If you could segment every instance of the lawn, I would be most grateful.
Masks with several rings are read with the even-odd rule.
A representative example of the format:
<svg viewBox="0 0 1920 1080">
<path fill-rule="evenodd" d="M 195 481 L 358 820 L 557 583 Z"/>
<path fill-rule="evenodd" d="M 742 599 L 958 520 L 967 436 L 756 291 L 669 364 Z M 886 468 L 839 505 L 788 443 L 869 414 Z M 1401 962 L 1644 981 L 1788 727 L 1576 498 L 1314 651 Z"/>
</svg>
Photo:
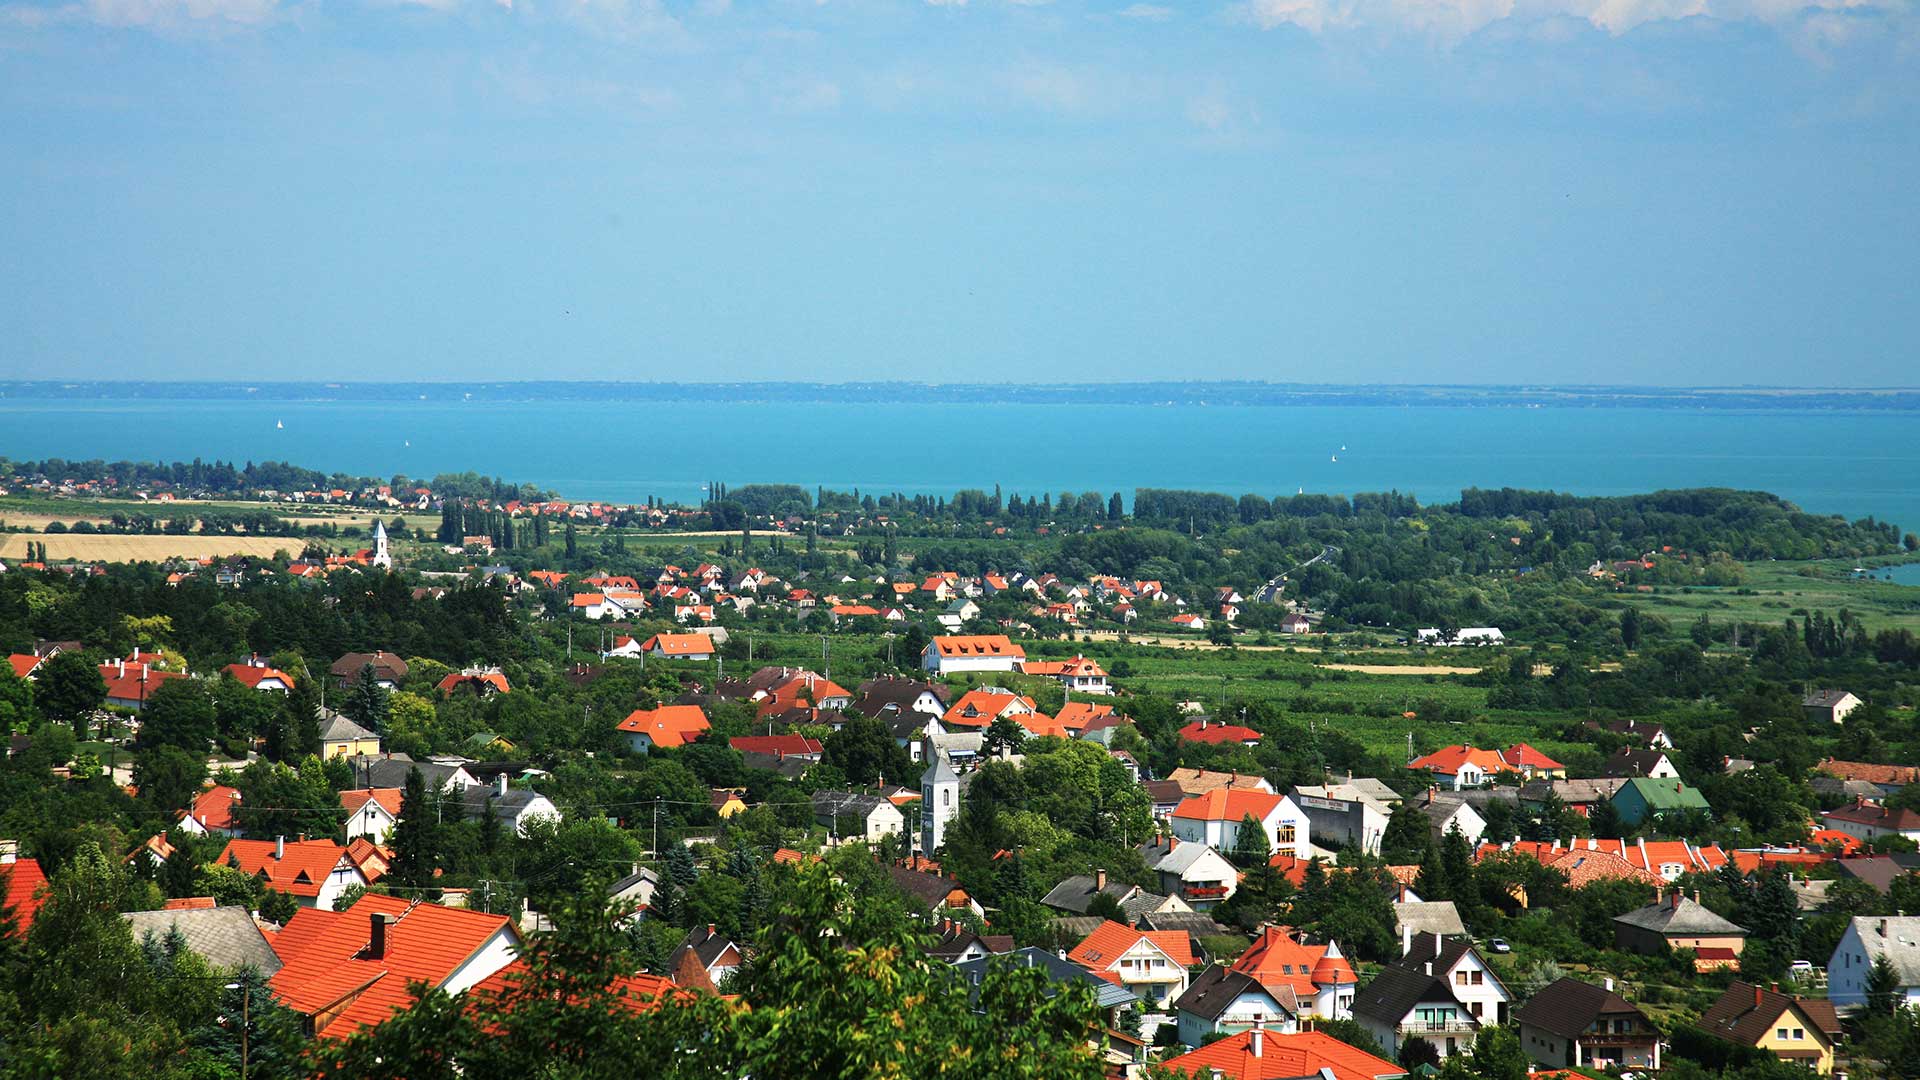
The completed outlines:
<svg viewBox="0 0 1920 1080">
<path fill-rule="evenodd" d="M 1807 562 L 1767 562 L 1746 564 L 1746 583 L 1737 587 L 1683 589 L 1663 587 L 1656 593 L 1621 593 L 1619 597 L 1667 620 L 1676 634 L 1682 634 L 1704 613 L 1718 622 L 1777 623 L 1796 614 L 1820 610 L 1832 615 L 1845 608 L 1858 616 L 1869 630 L 1905 628 L 1920 632 L 1920 588 L 1851 578 L 1852 562 L 1826 560 Z"/>
</svg>

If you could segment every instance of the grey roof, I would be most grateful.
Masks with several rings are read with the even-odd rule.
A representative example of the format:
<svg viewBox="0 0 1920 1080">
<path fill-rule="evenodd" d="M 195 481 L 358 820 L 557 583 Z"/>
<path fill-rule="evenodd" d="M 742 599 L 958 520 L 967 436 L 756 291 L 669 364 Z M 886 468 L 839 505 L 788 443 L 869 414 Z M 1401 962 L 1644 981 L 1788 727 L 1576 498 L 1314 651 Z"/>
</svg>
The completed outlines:
<svg viewBox="0 0 1920 1080">
<path fill-rule="evenodd" d="M 1171 848 L 1156 842 L 1150 842 L 1137 848 L 1145 860 L 1149 868 L 1164 874 L 1183 874 L 1213 849 L 1205 843 L 1189 841 L 1176 843 Z"/>
<path fill-rule="evenodd" d="M 965 980 L 971 1000 L 976 1000 L 987 972 L 994 966 L 1001 965 L 1011 968 L 1039 968 L 1046 972 L 1049 983 L 1082 982 L 1095 992 L 1097 1008 L 1106 1009 L 1132 1004 L 1138 1001 L 1132 992 L 1099 978 L 1080 966 L 1044 949 L 1026 947 L 1002 956 L 987 957 L 954 965 L 955 971 Z M 1045 992 L 1051 997 L 1054 991 L 1049 987 Z"/>
<path fill-rule="evenodd" d="M 1225 935 L 1231 931 L 1204 912 L 1157 912 L 1143 915 L 1133 922 L 1136 929 L 1154 931 L 1179 931 L 1187 933 L 1190 938 Z"/>
<path fill-rule="evenodd" d="M 970 730 L 961 732 L 951 732 L 932 736 L 931 740 L 935 749 L 943 755 L 962 754 L 979 755 L 984 751 L 985 735 L 983 731 Z"/>
<path fill-rule="evenodd" d="M 883 806 L 898 811 L 890 801 L 877 795 L 849 792 L 817 791 L 811 798 L 813 813 L 819 816 L 838 816 L 853 814 L 864 819 Z"/>
<path fill-rule="evenodd" d="M 1563 977 L 1543 988 L 1512 1014 L 1516 1022 L 1540 1028 L 1566 1038 L 1575 1038 L 1603 1016 L 1640 1015 L 1637 1008 L 1614 991 L 1569 977 Z"/>
<path fill-rule="evenodd" d="M 1876 784 L 1862 780 L 1845 780 L 1823 775 L 1815 775 L 1808 780 L 1809 788 L 1817 795 L 1823 795 L 1849 801 L 1858 799 L 1877 800 L 1883 797 L 1883 792 Z"/>
<path fill-rule="evenodd" d="M 1096 892 L 1094 875 L 1073 875 L 1059 882 L 1041 901 L 1043 905 L 1060 910 L 1084 914 Z M 1124 909 L 1125 903 L 1143 890 L 1138 886 L 1126 881 L 1109 878 L 1102 892 L 1121 902 Z"/>
<path fill-rule="evenodd" d="M 932 911 L 940 909 L 947 897 L 959 886 L 956 881 L 931 872 L 916 870 L 891 864 L 886 869 L 887 875 L 901 891 L 918 902 L 925 909 Z"/>
<path fill-rule="evenodd" d="M 730 947 L 737 948 L 730 939 L 707 926 L 697 926 L 689 930 L 682 942 L 669 957 L 668 970 L 678 970 L 682 954 L 692 951 L 703 968 L 711 968 Z"/>
<path fill-rule="evenodd" d="M 1807 694 L 1803 701 L 1803 706 L 1815 708 L 1831 708 L 1839 703 L 1851 693 L 1849 691 L 1832 689 L 1816 689 Z"/>
<path fill-rule="evenodd" d="M 1521 786 L 1520 795 L 1523 802 L 1544 802 L 1550 793 L 1570 804 L 1609 801 L 1625 782 L 1625 778 L 1590 778 L 1546 781 L 1532 781 Z"/>
<path fill-rule="evenodd" d="M 522 788 L 510 788 L 503 794 L 498 793 L 493 787 L 482 785 L 464 789 L 449 800 L 460 804 L 464 817 L 477 821 L 486 815 L 488 803 L 492 804 L 497 817 L 516 817 L 528 807 L 544 798 L 539 792 Z"/>
<path fill-rule="evenodd" d="M 797 779 L 802 776 L 812 762 L 796 756 L 783 756 L 756 751 L 747 751 L 742 754 L 744 767 L 775 772 L 789 779 Z"/>
<path fill-rule="evenodd" d="M 960 777 L 952 768 L 945 754 L 937 752 L 931 755 L 932 761 L 921 777 L 921 784 L 958 783 Z"/>
<path fill-rule="evenodd" d="M 1884 954 L 1892 964 L 1903 988 L 1920 987 L 1920 916 L 1855 916 L 1849 926 L 1861 938 L 1870 963 Z"/>
<path fill-rule="evenodd" d="M 1423 902 L 1398 902 L 1393 905 L 1398 929 L 1410 928 L 1416 936 L 1435 933 L 1447 935 L 1457 935 L 1466 933 L 1463 921 L 1453 901 L 1427 901 Z"/>
<path fill-rule="evenodd" d="M 1061 916 L 1049 920 L 1049 925 L 1060 938 L 1077 942 L 1097 930 L 1109 920 L 1098 916 Z"/>
<path fill-rule="evenodd" d="M 263 976 L 271 976 L 282 967 L 282 963 L 247 909 L 238 905 L 197 909 L 148 911 L 125 913 L 135 939 L 140 940 L 150 933 L 157 938 L 164 937 L 170 928 L 177 928 L 184 937 L 187 947 L 216 968 L 231 971 L 250 966 Z"/>
<path fill-rule="evenodd" d="M 1677 894 L 1615 917 L 1614 922 L 1667 935 L 1745 935 L 1747 931 L 1716 914 L 1704 906 L 1685 896 Z"/>
<path fill-rule="evenodd" d="M 1296 794 L 1333 800 L 1367 803 L 1383 813 L 1390 813 L 1401 797 L 1383 782 L 1375 778 L 1350 778 L 1347 782 L 1322 785 L 1298 785 L 1293 789 Z"/>
<path fill-rule="evenodd" d="M 657 886 L 660 880 L 658 874 L 651 869 L 643 867 L 610 885 L 607 890 L 609 896 L 617 896 L 639 885 L 643 882 L 647 882 Z"/>
<path fill-rule="evenodd" d="M 1884 855 L 1837 859 L 1837 867 L 1842 875 L 1865 882 L 1883 895 L 1889 894 L 1894 881 L 1910 871 L 1893 858 Z"/>
<path fill-rule="evenodd" d="M 1250 992 L 1259 994 L 1274 1002 L 1276 1014 L 1290 1013 L 1291 1009 L 1281 1003 L 1257 981 L 1249 976 L 1216 963 L 1204 970 L 1175 1002 L 1175 1007 L 1182 1012 L 1215 1021 L 1242 995 Z"/>
<path fill-rule="evenodd" d="M 320 718 L 320 738 L 324 741 L 334 741 L 355 740 L 377 738 L 376 734 L 341 714 L 332 710 L 323 709 Z"/>
<path fill-rule="evenodd" d="M 397 753 L 389 755 L 359 755 L 346 759 L 353 768 L 357 786 L 366 787 L 404 787 L 410 770 L 418 768 L 428 787 L 444 789 L 456 774 L 464 771 L 458 766 L 451 766 L 428 761 L 415 761 L 404 754 Z"/>
<path fill-rule="evenodd" d="M 1397 963 L 1387 965 L 1376 976 L 1357 991 L 1352 1007 L 1355 1015 L 1381 1021 L 1395 1027 L 1417 1003 L 1458 1003 L 1442 976 L 1425 974 L 1424 970 Z M 1463 1011 L 1462 1018 L 1469 1021 L 1474 1019 Z"/>
</svg>

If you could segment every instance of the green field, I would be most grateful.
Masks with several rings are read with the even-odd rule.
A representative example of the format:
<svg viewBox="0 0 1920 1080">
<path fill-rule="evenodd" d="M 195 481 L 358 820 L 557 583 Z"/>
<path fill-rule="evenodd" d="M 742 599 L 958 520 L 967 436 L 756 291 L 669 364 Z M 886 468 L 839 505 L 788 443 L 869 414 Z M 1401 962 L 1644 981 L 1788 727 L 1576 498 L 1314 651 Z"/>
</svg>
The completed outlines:
<svg viewBox="0 0 1920 1080">
<path fill-rule="evenodd" d="M 1904 628 L 1920 632 L 1920 588 L 1849 577 L 1853 562 L 1826 560 L 1807 562 L 1766 562 L 1745 564 L 1747 580 L 1742 586 L 1722 588 L 1696 587 L 1685 589 L 1664 587 L 1653 593 L 1620 592 L 1619 597 L 1667 620 L 1675 633 L 1681 634 L 1704 613 L 1717 622 L 1778 623 L 1787 618 L 1818 610 L 1833 615 L 1846 608 L 1856 615 L 1869 630 Z"/>
</svg>

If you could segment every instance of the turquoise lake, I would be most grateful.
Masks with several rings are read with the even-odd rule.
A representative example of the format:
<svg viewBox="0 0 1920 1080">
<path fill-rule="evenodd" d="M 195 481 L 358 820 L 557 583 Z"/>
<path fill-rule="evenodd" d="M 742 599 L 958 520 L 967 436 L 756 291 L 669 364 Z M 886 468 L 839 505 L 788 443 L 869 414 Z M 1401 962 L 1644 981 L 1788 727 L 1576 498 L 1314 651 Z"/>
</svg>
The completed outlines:
<svg viewBox="0 0 1920 1080">
<path fill-rule="evenodd" d="M 1877 517 L 1920 531 L 1920 419 L 1910 412 L 1576 408 L 1085 406 L 1013 386 L 1002 406 L 948 405 L 923 400 L 895 406 L 723 402 L 631 403 L 296 402 L 169 400 L 0 401 L 0 454 L 15 458 L 283 460 L 323 470 L 385 476 L 473 470 L 593 499 L 696 501 L 705 482 L 773 481 L 877 491 L 945 494 L 968 486 L 1024 493 L 1169 487 L 1267 495 L 1402 490 L 1429 502 L 1449 501 L 1467 486 L 1550 489 L 1589 494 L 1624 494 L 1672 487 L 1721 486 L 1772 491 L 1811 511 Z"/>
</svg>

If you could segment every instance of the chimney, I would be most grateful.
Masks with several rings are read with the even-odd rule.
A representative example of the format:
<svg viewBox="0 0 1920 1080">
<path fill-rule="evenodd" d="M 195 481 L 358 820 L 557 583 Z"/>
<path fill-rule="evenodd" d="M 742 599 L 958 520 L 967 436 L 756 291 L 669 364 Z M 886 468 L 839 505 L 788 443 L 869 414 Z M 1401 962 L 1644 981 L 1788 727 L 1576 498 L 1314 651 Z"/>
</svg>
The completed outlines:
<svg viewBox="0 0 1920 1080">
<path fill-rule="evenodd" d="M 716 924 L 710 923 L 707 926 L 707 931 L 709 938 L 717 936 Z"/>
<path fill-rule="evenodd" d="M 1433 964 L 1431 960 L 1424 963 L 1424 972 L 1426 976 L 1431 977 L 1433 974 Z"/>
<path fill-rule="evenodd" d="M 1262 1058 L 1264 1046 L 1263 1027 L 1256 1026 L 1252 1030 L 1250 1045 L 1250 1054 L 1255 1058 Z"/>
<path fill-rule="evenodd" d="M 1886 918 L 1880 918 L 1877 924 L 1877 932 L 1880 937 L 1884 938 L 1887 936 L 1888 926 Z"/>
<path fill-rule="evenodd" d="M 1610 993 L 1614 991 L 1615 987 L 1614 981 L 1612 977 L 1608 977 L 1604 979 L 1604 989 Z"/>
<path fill-rule="evenodd" d="M 370 938 L 366 956 L 372 960 L 381 960 L 385 958 L 387 947 L 388 929 L 390 917 L 383 913 L 376 913 L 370 916 Z"/>
<path fill-rule="evenodd" d="M 1413 931 L 1411 925 L 1402 923 L 1402 955 L 1405 956 L 1411 953 Z"/>
<path fill-rule="evenodd" d="M 1095 870 L 1094 876 L 1095 892 L 1103 892 L 1107 884 L 1107 872 L 1103 867 Z"/>
<path fill-rule="evenodd" d="M 277 861 L 284 858 L 285 839 L 283 835 L 276 837 L 275 845 L 274 858 Z"/>
<path fill-rule="evenodd" d="M 1763 1005 L 1763 988 L 1757 984 L 1753 986 L 1754 994 L 1754 1002 L 1756 1009 Z"/>
<path fill-rule="evenodd" d="M 1692 894 L 1692 899 L 1696 904 L 1700 904 L 1700 891 L 1696 889 Z"/>
<path fill-rule="evenodd" d="M 503 798 L 506 796 L 509 783 L 506 773 L 502 772 L 496 777 L 495 788 L 495 793 L 496 797 Z"/>
</svg>

